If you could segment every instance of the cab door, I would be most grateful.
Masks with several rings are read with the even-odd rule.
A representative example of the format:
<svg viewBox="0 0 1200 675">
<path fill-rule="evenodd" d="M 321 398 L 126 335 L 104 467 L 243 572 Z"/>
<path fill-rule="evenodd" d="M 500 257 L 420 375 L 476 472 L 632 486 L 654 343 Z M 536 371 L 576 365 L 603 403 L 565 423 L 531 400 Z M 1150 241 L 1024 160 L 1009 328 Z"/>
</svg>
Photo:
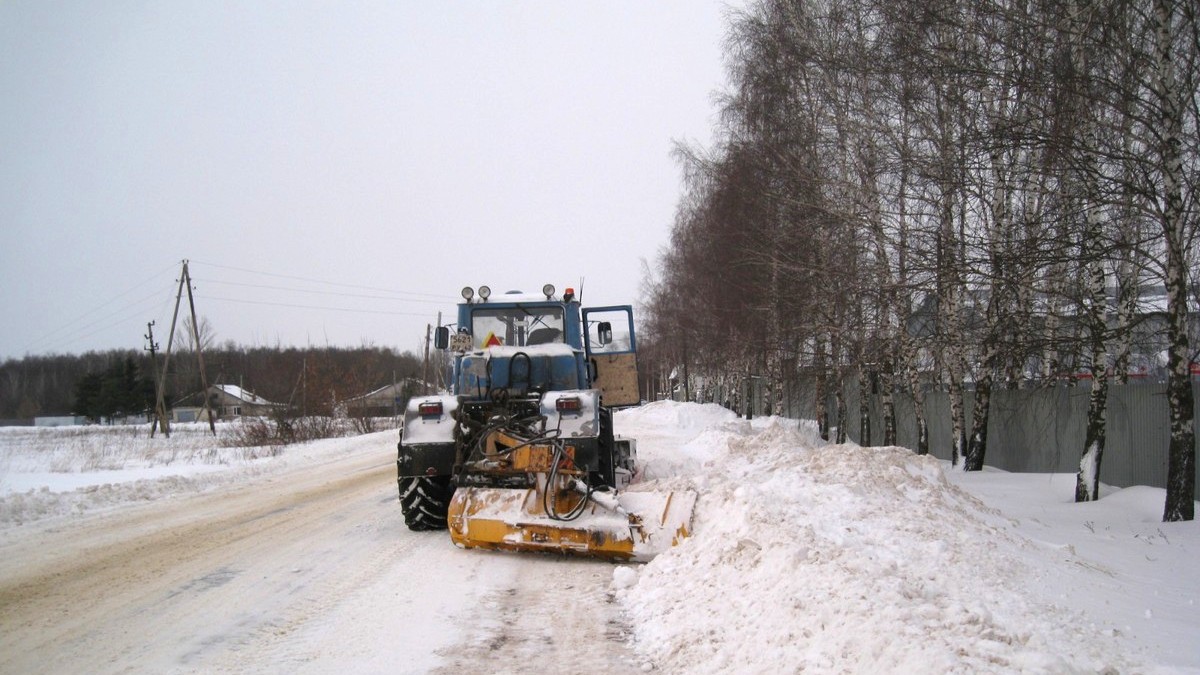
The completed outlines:
<svg viewBox="0 0 1200 675">
<path fill-rule="evenodd" d="M 636 337 L 634 329 L 632 306 L 625 305 L 583 309 L 582 316 L 584 325 L 585 351 L 593 386 L 601 391 L 602 405 L 609 407 L 633 406 L 641 403 L 636 352 Z"/>
</svg>

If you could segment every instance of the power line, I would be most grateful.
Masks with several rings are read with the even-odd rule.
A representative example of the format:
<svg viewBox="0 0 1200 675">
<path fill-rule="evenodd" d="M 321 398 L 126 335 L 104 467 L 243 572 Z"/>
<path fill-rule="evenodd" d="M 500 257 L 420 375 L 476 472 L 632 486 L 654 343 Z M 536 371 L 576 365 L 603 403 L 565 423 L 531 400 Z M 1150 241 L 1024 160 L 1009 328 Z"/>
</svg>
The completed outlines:
<svg viewBox="0 0 1200 675">
<path fill-rule="evenodd" d="M 45 351 L 51 351 L 56 347 L 67 344 L 73 343 L 119 325 L 133 320 L 135 316 L 142 317 L 148 301 L 157 300 L 158 291 L 115 310 L 105 317 L 94 321 L 78 328 L 64 335 L 60 335 L 57 340 L 44 343 Z M 137 307 L 137 312 L 122 313 Z M 117 314 L 122 315 L 114 319 Z"/>
<path fill-rule="evenodd" d="M 454 302 L 458 299 L 453 296 L 447 296 L 436 294 L 422 293 L 361 285 L 327 281 L 297 276 L 272 273 L 244 268 L 222 265 L 200 261 L 190 261 L 215 268 L 265 276 L 325 285 L 381 292 L 399 295 L 410 295 Z"/>
<path fill-rule="evenodd" d="M 47 332 L 23 347 L 22 352 L 28 352 L 31 346 L 40 345 L 70 329 L 88 317 L 100 311 L 162 276 L 166 272 L 174 268 L 174 263 L 151 275 L 122 292 L 115 295 L 105 302 L 94 306 L 90 309 L 77 315 L 71 320 Z M 77 330 L 85 330 L 99 321 L 78 328 Z M 119 312 L 133 305 L 127 305 L 114 311 Z M 71 338 L 60 338 L 59 342 Z"/>
<path fill-rule="evenodd" d="M 214 295 L 204 295 L 196 294 L 197 299 L 222 301 L 220 303 L 237 303 L 247 305 L 263 305 L 275 307 L 290 307 L 290 309 L 313 310 L 318 310 L 335 312 L 368 313 L 372 315 L 409 316 L 427 318 L 431 314 L 427 312 L 400 312 L 384 310 L 368 309 L 360 310 L 347 307 L 336 307 L 312 305 L 304 305 L 289 303 L 270 303 L 264 300 L 247 300 L 239 298 L 221 298 Z"/>
<path fill-rule="evenodd" d="M 453 301 L 398 298 L 391 296 L 370 295 L 332 291 L 324 291 L 291 287 L 267 285 L 194 278 L 197 283 L 202 283 L 281 291 L 334 296 L 343 297 L 371 299 L 430 304 L 443 305 Z"/>
<path fill-rule="evenodd" d="M 153 310 L 155 318 L 164 316 L 175 293 L 175 280 L 170 284 L 169 292 L 158 290 L 105 312 L 117 302 L 158 279 L 174 268 L 177 263 L 173 263 L 105 301 L 79 314 L 61 326 L 46 333 L 21 350 L 27 354 L 33 346 L 40 352 L 48 352 L 66 345 L 70 345 L 124 324 L 136 321 L 139 325 L 145 321 L 147 310 Z M 328 286 L 373 291 L 390 295 L 380 295 L 300 288 L 287 286 L 206 279 L 201 283 L 267 290 L 381 301 L 444 305 L 454 304 L 458 298 L 428 294 L 325 281 L 295 276 L 276 274 L 209 263 L 200 263 L 211 267 Z M 430 312 L 411 312 L 278 302 L 214 296 L 198 296 L 206 300 L 244 304 L 332 312 L 429 318 Z M 105 313 L 91 321 L 85 321 L 101 312 Z M 416 297 L 396 297 L 406 295 Z"/>
</svg>

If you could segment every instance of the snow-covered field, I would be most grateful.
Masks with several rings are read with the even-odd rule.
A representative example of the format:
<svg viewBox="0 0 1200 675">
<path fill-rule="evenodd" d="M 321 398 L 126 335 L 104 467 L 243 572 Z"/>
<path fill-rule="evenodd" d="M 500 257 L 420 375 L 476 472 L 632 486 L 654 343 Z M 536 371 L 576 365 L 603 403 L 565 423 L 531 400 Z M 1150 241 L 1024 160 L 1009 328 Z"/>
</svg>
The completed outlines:
<svg viewBox="0 0 1200 675">
<path fill-rule="evenodd" d="M 0 427 L 0 528 L 68 514 L 79 514 L 138 501 L 148 501 L 240 481 L 247 476 L 285 468 L 295 457 L 279 458 L 275 462 L 258 461 L 281 453 L 278 447 L 230 447 L 237 434 L 236 423 L 217 423 L 215 437 L 207 424 L 173 424 L 171 436 L 151 438 L 149 425 L 56 427 L 52 428 Z"/>
<path fill-rule="evenodd" d="M 1073 505 L 1073 476 L 961 472 L 903 449 L 823 445 L 808 424 L 768 417 L 747 422 L 718 407 L 662 402 L 617 414 L 618 432 L 638 439 L 644 481 L 661 489 L 694 489 L 699 493 L 693 537 L 646 565 L 625 566 L 453 549 L 446 534 L 404 531 L 387 466 L 394 457 L 395 431 L 288 447 L 282 450 L 225 447 L 202 426 L 150 441 L 147 431 L 0 429 L 0 597 L 13 598 L 35 587 L 36 569 L 71 564 L 69 550 L 44 551 L 136 519 L 138 537 L 163 520 L 163 543 L 184 531 L 182 512 L 202 517 L 212 500 L 229 507 L 261 500 L 262 513 L 234 517 L 205 535 L 229 532 L 230 548 L 260 538 L 261 546 L 242 555 L 222 548 L 184 572 L 160 599 L 125 594 L 105 607 L 104 622 L 130 621 L 123 630 L 97 626 L 81 608 L 74 620 L 19 615 L 26 605 L 0 607 L 4 625 L 46 633 L 39 655 L 9 661 L 13 647 L 1 634 L 0 672 L 32 662 L 70 667 L 94 654 L 111 654 L 96 671 L 258 672 L 286 667 L 292 672 L 569 672 L 571 654 L 594 654 L 589 670 L 684 673 L 867 672 L 1200 672 L 1200 525 L 1160 523 L 1163 491 L 1149 488 L 1104 489 L 1099 503 Z M 266 487 L 289 482 L 312 466 L 303 508 Z M 154 619 L 163 633 L 155 647 L 115 644 Z M 336 511 L 320 505 L 340 480 L 362 484 L 363 497 L 338 498 Z M 281 540 L 305 547 L 283 571 L 270 557 Z M 150 550 L 131 557 L 162 565 L 156 576 L 173 575 L 173 554 L 156 563 Z M 270 518 L 305 508 L 313 515 L 275 528 Z M 253 594 L 254 610 L 216 602 L 223 591 L 232 599 Z M 570 641 L 591 631 L 600 637 L 580 649 Z M 208 600 L 185 611 L 176 606 L 191 595 Z M 263 529 L 252 538 L 236 533 L 250 522 Z M 238 583 L 257 574 L 263 580 L 238 591 Z M 355 471 L 367 481 L 329 474 Z M 286 537 L 268 539 L 271 529 L 286 529 Z M 103 544 L 115 535 L 93 534 Z"/>
</svg>

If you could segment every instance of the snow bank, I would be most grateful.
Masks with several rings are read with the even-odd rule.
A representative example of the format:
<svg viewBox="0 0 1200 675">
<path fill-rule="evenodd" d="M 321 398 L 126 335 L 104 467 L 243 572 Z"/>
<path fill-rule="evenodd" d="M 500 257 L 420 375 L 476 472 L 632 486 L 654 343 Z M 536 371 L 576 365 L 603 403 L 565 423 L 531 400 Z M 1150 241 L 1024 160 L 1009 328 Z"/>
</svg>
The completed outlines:
<svg viewBox="0 0 1200 675">
<path fill-rule="evenodd" d="M 734 413 L 720 406 L 686 404 L 664 401 L 618 413 L 614 426 L 616 434 L 631 436 L 637 440 L 639 475 L 640 480 L 667 480 L 679 476 L 695 477 L 701 475 L 704 463 L 712 459 L 714 451 L 722 443 L 726 433 L 723 429 L 731 424 L 735 427 L 741 423 Z"/>
<path fill-rule="evenodd" d="M 1081 617 L 1041 601 L 1023 590 L 1030 579 L 1026 561 L 1040 551 L 1012 531 L 1008 520 L 947 481 L 939 462 L 899 448 L 820 447 L 813 431 L 789 420 L 767 419 L 748 423 L 712 407 L 660 403 L 620 416 L 619 429 L 637 428 L 639 450 L 658 466 L 657 484 L 675 489 L 689 485 L 699 492 L 694 537 L 641 568 L 618 568 L 612 584 L 630 617 L 639 650 L 653 667 L 672 672 L 1101 672 L 1128 666 L 1119 649 Z M 673 442 L 665 428 L 678 424 L 675 440 L 689 461 L 662 462 L 677 449 L 657 444 Z"/>
</svg>

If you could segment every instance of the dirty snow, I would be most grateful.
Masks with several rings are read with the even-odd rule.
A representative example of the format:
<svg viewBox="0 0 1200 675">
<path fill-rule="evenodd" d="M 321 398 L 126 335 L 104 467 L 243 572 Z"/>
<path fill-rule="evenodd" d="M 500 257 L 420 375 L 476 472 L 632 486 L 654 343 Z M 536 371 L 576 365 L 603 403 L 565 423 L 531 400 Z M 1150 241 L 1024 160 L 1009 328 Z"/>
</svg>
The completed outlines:
<svg viewBox="0 0 1200 675">
<path fill-rule="evenodd" d="M 1014 474 L 991 470 L 969 474 L 904 449 L 824 445 L 809 424 L 766 417 L 747 422 L 718 407 L 662 402 L 617 414 L 618 433 L 638 439 L 643 481 L 662 489 L 694 489 L 699 493 L 693 537 L 644 566 L 564 563 L 553 579 L 568 586 L 579 570 L 601 569 L 618 609 L 640 671 L 672 673 L 767 672 L 1200 672 L 1200 564 L 1200 527 L 1195 523 L 1160 523 L 1164 492 L 1146 487 L 1117 489 L 1102 485 L 1099 502 L 1073 505 L 1074 475 Z M 86 522 L 94 511 L 113 513 L 139 503 L 221 490 L 265 476 L 366 450 L 365 440 L 341 439 L 289 448 L 276 457 L 255 449 L 226 448 L 202 435 L 144 442 L 135 436 L 100 440 L 0 429 L 0 541 L 32 541 L 61 522 Z M 410 535 L 398 524 L 393 536 L 408 567 L 450 569 L 461 560 L 471 579 L 456 602 L 445 602 L 446 621 L 466 620 L 485 629 L 471 633 L 462 649 L 438 650 L 410 630 L 403 603 L 374 591 L 339 595 L 336 604 L 308 608 L 296 635 L 310 641 L 302 653 L 305 672 L 414 672 L 487 666 L 494 644 L 518 647 L 501 672 L 540 672 L 536 643 L 523 645 L 500 629 L 513 621 L 511 603 L 477 603 L 482 580 L 524 578 L 520 571 L 552 560 L 457 550 L 434 535 L 405 544 Z M 574 597 L 567 587 L 553 596 L 556 609 L 582 602 L 581 613 L 562 616 L 580 631 L 599 596 Z M 246 652 L 213 655 L 215 664 L 234 657 L 247 668 L 269 668 L 278 654 Z M 364 588 L 377 589 L 407 573 L 384 565 Z M 385 456 L 393 435 L 369 441 L 374 452 Z M 394 505 L 393 484 L 380 486 L 379 500 Z M 399 560 L 395 553 L 369 553 L 379 561 Z M 409 655 L 401 666 L 383 647 Z M 304 593 L 301 573 L 288 593 Z M 360 636 L 366 626 L 378 643 Z"/>
</svg>

